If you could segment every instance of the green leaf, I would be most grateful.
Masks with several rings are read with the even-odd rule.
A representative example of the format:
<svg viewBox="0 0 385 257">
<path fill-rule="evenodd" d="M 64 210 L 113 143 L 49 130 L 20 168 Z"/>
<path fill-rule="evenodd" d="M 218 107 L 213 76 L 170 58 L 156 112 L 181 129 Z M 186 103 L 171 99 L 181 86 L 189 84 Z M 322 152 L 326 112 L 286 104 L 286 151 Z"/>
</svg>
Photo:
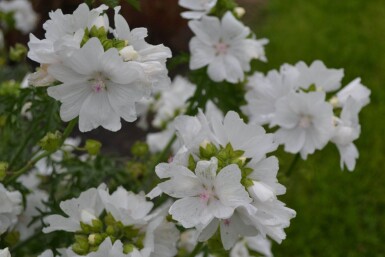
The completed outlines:
<svg viewBox="0 0 385 257">
<path fill-rule="evenodd" d="M 103 0 L 103 3 L 110 7 L 113 7 L 111 8 L 118 6 L 120 2 L 120 0 Z"/>
<path fill-rule="evenodd" d="M 141 0 L 126 0 L 129 4 L 133 6 L 136 10 L 140 11 L 141 10 L 140 1 Z"/>
</svg>

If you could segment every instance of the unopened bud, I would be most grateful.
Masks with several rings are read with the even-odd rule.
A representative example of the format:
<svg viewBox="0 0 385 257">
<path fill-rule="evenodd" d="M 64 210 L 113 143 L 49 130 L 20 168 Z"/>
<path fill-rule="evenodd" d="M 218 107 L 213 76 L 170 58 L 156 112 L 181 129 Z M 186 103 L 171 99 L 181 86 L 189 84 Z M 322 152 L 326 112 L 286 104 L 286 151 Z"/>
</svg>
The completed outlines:
<svg viewBox="0 0 385 257">
<path fill-rule="evenodd" d="M 88 243 L 92 246 L 96 246 L 101 244 L 104 239 L 102 235 L 100 234 L 93 234 L 89 235 L 88 239 Z"/>
<path fill-rule="evenodd" d="M 138 157 L 142 157 L 148 154 L 149 150 L 149 148 L 148 144 L 144 142 L 138 141 L 139 142 L 135 142 L 133 146 L 131 148 L 131 152 L 134 156 Z"/>
<path fill-rule="evenodd" d="M 58 131 L 54 132 L 56 133 L 49 132 L 40 140 L 39 144 L 41 147 L 43 149 L 49 152 L 54 152 L 57 150 L 58 150 L 62 143 L 62 134 Z"/>
<path fill-rule="evenodd" d="M 125 244 L 123 248 L 123 253 L 126 254 L 131 253 L 134 249 L 135 248 L 134 245 L 130 244 Z"/>
<path fill-rule="evenodd" d="M 91 139 L 87 139 L 85 145 L 85 149 L 87 150 L 88 154 L 93 155 L 98 155 L 100 152 L 100 148 L 101 150 L 102 145 L 99 141 Z"/>
<path fill-rule="evenodd" d="M 6 173 L 9 166 L 8 163 L 4 162 L 0 162 L 0 181 L 3 181 L 6 176 Z"/>
<path fill-rule="evenodd" d="M 10 48 L 9 57 L 11 61 L 18 62 L 22 61 L 26 56 L 28 51 L 28 49 L 23 44 L 17 43 L 15 46 Z"/>
<path fill-rule="evenodd" d="M 16 80 L 7 80 L 9 81 L 4 81 L 4 82 L 0 84 L 0 95 L 7 96 L 18 96 L 20 92 L 20 84 L 15 81 Z"/>
<path fill-rule="evenodd" d="M 127 46 L 125 47 L 119 51 L 119 53 L 123 58 L 124 61 L 130 61 L 137 60 L 139 56 L 137 52 L 137 50 L 136 52 L 132 46 Z"/>
<path fill-rule="evenodd" d="M 340 102 L 337 96 L 333 96 L 329 101 L 329 103 L 334 107 L 332 108 L 337 108 L 341 106 L 340 103 Z"/>
<path fill-rule="evenodd" d="M 238 18 L 242 18 L 245 14 L 246 12 L 244 8 L 240 7 L 235 7 L 237 8 L 233 8 L 235 9 L 233 10 L 235 14 Z"/>
</svg>

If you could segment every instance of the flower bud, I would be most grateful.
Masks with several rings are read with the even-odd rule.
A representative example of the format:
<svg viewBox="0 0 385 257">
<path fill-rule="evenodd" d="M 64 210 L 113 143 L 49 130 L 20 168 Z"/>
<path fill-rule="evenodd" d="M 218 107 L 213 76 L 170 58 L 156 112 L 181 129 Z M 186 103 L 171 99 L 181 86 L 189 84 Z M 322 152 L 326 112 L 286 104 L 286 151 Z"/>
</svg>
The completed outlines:
<svg viewBox="0 0 385 257">
<path fill-rule="evenodd" d="M 98 155 L 100 152 L 100 148 L 101 150 L 102 145 L 99 141 L 91 139 L 87 139 L 85 145 L 85 149 L 87 150 L 88 154 L 93 155 Z"/>
<path fill-rule="evenodd" d="M 125 47 L 119 51 L 119 53 L 123 58 L 124 61 L 130 61 L 137 60 L 139 56 L 137 52 L 136 52 L 132 46 L 127 46 Z"/>
<path fill-rule="evenodd" d="M 233 10 L 235 14 L 238 18 L 242 18 L 245 14 L 246 12 L 244 8 L 240 7 L 235 7 L 237 8 L 233 8 L 235 9 Z"/>
<path fill-rule="evenodd" d="M 40 140 L 39 144 L 41 147 L 43 149 L 49 152 L 53 152 L 57 151 L 60 147 L 62 143 L 62 134 L 58 131 L 54 132 L 56 133 L 49 132 Z"/>
<path fill-rule="evenodd" d="M 147 143 L 139 141 L 138 141 L 134 143 L 134 144 L 131 148 L 131 153 L 136 157 L 142 157 L 148 154 L 149 150 L 149 147 Z"/>
<path fill-rule="evenodd" d="M 125 244 L 123 248 L 123 253 L 126 254 L 131 253 L 134 249 L 135 248 L 134 245 L 130 244 Z"/>
<path fill-rule="evenodd" d="M 93 246 L 97 246 L 101 244 L 102 243 L 104 239 L 102 235 L 100 234 L 90 234 L 88 237 L 88 241 L 89 245 Z"/>
<path fill-rule="evenodd" d="M 18 96 L 20 91 L 20 84 L 18 83 L 14 80 L 7 80 L 9 81 L 4 81 L 4 82 L 0 84 L 0 95 L 7 96 Z"/>
<path fill-rule="evenodd" d="M 15 46 L 10 48 L 9 57 L 11 61 L 18 62 L 22 61 L 26 56 L 28 51 L 28 49 L 23 45 L 19 43 L 18 42 Z"/>
<path fill-rule="evenodd" d="M 6 176 L 6 172 L 9 166 L 8 163 L 4 162 L 0 162 L 0 181 L 3 181 Z"/>
</svg>

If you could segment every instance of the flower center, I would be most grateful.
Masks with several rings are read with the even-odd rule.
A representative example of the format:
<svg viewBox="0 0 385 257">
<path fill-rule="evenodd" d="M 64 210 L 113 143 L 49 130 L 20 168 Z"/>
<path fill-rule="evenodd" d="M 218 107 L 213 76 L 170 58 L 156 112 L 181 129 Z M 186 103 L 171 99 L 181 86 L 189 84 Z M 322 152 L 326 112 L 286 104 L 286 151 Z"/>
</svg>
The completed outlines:
<svg viewBox="0 0 385 257">
<path fill-rule="evenodd" d="M 216 53 L 217 55 L 226 54 L 228 50 L 228 46 L 229 47 L 226 43 L 220 42 L 216 44 L 215 47 Z"/>
<path fill-rule="evenodd" d="M 312 116 L 308 115 L 302 115 L 300 120 L 298 124 L 299 124 L 299 127 L 304 128 L 309 128 L 312 124 Z"/>
<path fill-rule="evenodd" d="M 226 219 L 224 220 L 223 221 L 223 222 L 225 226 L 229 226 L 231 222 L 230 219 Z"/>
<path fill-rule="evenodd" d="M 106 89 L 106 86 L 104 81 L 101 77 L 97 77 L 93 82 L 92 84 L 92 88 L 94 92 L 99 93 Z"/>
<path fill-rule="evenodd" d="M 207 190 L 203 191 L 202 194 L 201 192 L 199 196 L 202 201 L 206 202 L 210 199 L 211 193 Z"/>
</svg>

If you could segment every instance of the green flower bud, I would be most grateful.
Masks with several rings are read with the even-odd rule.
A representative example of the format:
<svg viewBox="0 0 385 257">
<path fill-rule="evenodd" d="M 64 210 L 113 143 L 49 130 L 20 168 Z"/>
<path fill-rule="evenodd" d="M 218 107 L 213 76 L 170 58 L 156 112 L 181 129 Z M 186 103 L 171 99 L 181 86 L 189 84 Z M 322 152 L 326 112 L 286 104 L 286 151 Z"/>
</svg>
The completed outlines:
<svg viewBox="0 0 385 257">
<path fill-rule="evenodd" d="M 88 241 L 89 245 L 93 246 L 97 246 L 101 244 L 104 240 L 104 237 L 100 234 L 90 234 L 88 237 Z"/>
<path fill-rule="evenodd" d="M 106 233 L 110 236 L 111 236 L 115 235 L 116 232 L 113 226 L 109 225 L 108 225 L 106 229 Z"/>
<path fill-rule="evenodd" d="M 0 162 L 0 181 L 3 181 L 6 176 L 7 168 L 8 170 L 9 164 L 6 162 Z"/>
<path fill-rule="evenodd" d="M 15 245 L 19 242 L 20 238 L 20 233 L 17 231 L 11 231 L 9 232 L 8 232 L 4 239 L 5 243 L 9 246 L 11 247 Z"/>
<path fill-rule="evenodd" d="M 146 167 L 143 163 L 137 162 L 128 162 L 126 168 L 127 166 L 127 169 L 128 173 L 132 175 L 133 177 L 138 178 L 142 176 L 146 171 Z"/>
<path fill-rule="evenodd" d="M 87 139 L 85 145 L 85 149 L 87 150 L 88 154 L 93 155 L 98 155 L 102 146 L 101 142 L 91 139 Z"/>
<path fill-rule="evenodd" d="M 76 243 L 75 242 L 72 246 L 72 248 L 73 252 L 74 252 L 79 255 L 84 255 L 88 254 L 89 250 L 89 246 L 87 243 L 87 246 L 82 244 Z"/>
<path fill-rule="evenodd" d="M 142 157 L 148 154 L 149 152 L 149 147 L 147 143 L 139 141 L 138 141 L 134 143 L 134 144 L 131 148 L 131 152 L 134 156 L 138 157 Z"/>
<path fill-rule="evenodd" d="M 39 144 L 42 148 L 43 149 L 49 152 L 53 152 L 57 151 L 60 147 L 62 143 L 62 134 L 58 131 L 54 132 L 56 133 L 49 132 L 40 140 Z"/>
<path fill-rule="evenodd" d="M 75 242 L 72 246 L 72 250 L 76 253 L 80 255 L 84 255 L 88 253 L 89 251 L 90 246 L 88 241 L 88 237 L 84 235 L 75 235 Z"/>
<path fill-rule="evenodd" d="M 7 118 L 8 117 L 4 115 L 0 115 L 0 128 L 5 126 L 6 124 Z"/>
<path fill-rule="evenodd" d="M 126 254 L 131 253 L 134 249 L 135 248 L 134 245 L 130 244 L 125 244 L 123 248 L 123 253 Z"/>
<path fill-rule="evenodd" d="M 7 96 L 18 96 L 20 92 L 20 84 L 18 83 L 14 80 L 7 80 L 9 81 L 4 81 L 0 86 L 0 95 Z"/>
<path fill-rule="evenodd" d="M 22 61 L 26 57 L 28 50 L 23 44 L 17 43 L 15 46 L 10 48 L 9 57 L 11 61 L 18 62 Z"/>
<path fill-rule="evenodd" d="M 92 228 L 91 230 L 95 232 L 99 232 L 103 230 L 103 223 L 102 221 L 98 219 L 94 219 L 93 221 L 92 219 Z"/>
</svg>

